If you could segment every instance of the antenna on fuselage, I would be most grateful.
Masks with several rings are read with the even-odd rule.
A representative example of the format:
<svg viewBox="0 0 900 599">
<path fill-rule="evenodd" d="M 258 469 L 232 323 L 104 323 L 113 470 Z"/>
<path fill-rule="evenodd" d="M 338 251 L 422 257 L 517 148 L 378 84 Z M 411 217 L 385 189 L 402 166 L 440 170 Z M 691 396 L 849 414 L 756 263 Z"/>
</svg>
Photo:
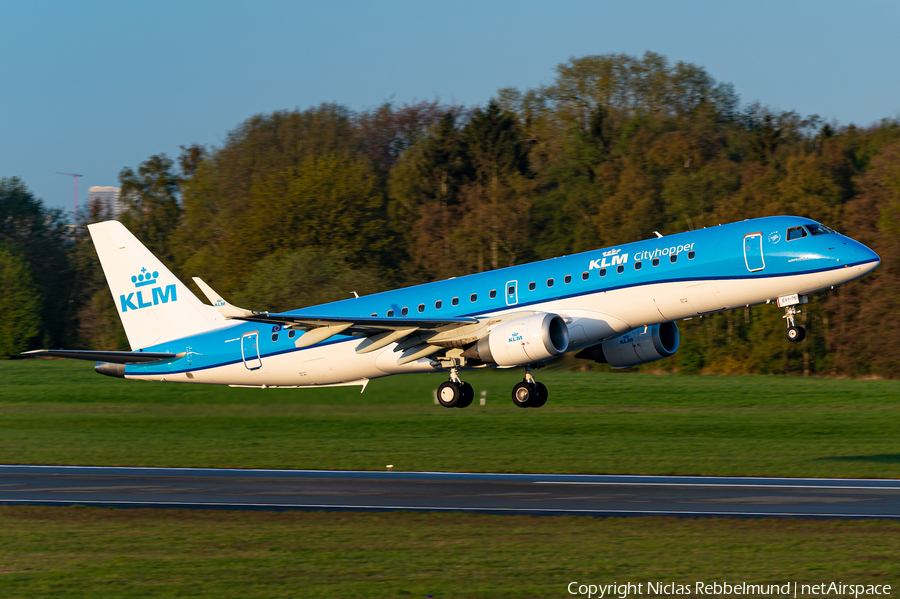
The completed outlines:
<svg viewBox="0 0 900 599">
<path fill-rule="evenodd" d="M 663 236 L 662 234 L 657 231 L 653 231 L 653 232 L 657 237 L 658 238 L 662 238 Z"/>
<path fill-rule="evenodd" d="M 355 291 L 351 291 L 351 292 L 355 297 L 356 298 L 358 299 L 359 297 L 358 293 Z"/>
</svg>

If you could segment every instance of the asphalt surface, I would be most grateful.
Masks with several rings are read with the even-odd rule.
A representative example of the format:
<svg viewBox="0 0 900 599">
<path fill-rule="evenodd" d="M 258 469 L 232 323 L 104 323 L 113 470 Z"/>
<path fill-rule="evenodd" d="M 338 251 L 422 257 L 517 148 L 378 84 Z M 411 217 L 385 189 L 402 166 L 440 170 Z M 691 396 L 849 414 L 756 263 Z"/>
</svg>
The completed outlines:
<svg viewBox="0 0 900 599">
<path fill-rule="evenodd" d="M 333 510 L 384 511 L 401 510 L 523 514 L 619 516 L 659 515 L 762 517 L 900 518 L 900 480 L 858 479 L 796 479 L 717 477 L 616 476 L 531 474 L 499 474 L 210 469 L 0 465 L 0 504 L 67 505 L 204 508 L 263 510 Z"/>
</svg>

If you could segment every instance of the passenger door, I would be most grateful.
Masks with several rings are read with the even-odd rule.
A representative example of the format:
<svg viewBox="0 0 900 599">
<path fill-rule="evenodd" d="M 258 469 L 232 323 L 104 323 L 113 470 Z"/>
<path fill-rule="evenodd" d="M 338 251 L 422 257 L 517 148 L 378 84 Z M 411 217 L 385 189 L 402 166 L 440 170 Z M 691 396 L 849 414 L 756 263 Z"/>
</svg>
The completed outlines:
<svg viewBox="0 0 900 599">
<path fill-rule="evenodd" d="M 744 235 L 744 251 L 745 263 L 749 271 L 754 272 L 763 270 L 765 266 L 762 247 L 762 232 L 756 232 Z"/>
<path fill-rule="evenodd" d="M 243 335 L 241 339 L 241 344 L 242 356 L 245 367 L 249 370 L 255 370 L 261 368 L 261 360 L 259 352 L 258 331 L 254 331 Z"/>
<path fill-rule="evenodd" d="M 513 280 L 506 283 L 506 289 L 505 287 L 506 297 L 506 304 L 509 306 L 515 305 L 518 303 L 517 292 L 517 281 Z"/>
</svg>

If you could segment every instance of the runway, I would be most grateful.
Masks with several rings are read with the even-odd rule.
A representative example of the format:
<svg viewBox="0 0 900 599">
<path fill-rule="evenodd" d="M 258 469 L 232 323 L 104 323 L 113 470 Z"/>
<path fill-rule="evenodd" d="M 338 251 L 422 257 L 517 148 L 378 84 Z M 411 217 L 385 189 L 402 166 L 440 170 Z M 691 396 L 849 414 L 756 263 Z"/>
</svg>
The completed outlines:
<svg viewBox="0 0 900 599">
<path fill-rule="evenodd" d="M 324 510 L 466 512 L 504 514 L 623 516 L 662 515 L 693 516 L 854 518 L 900 518 L 900 480 L 584 475 L 278 470 L 0 465 L 0 504 L 81 505 L 127 508 L 201 508 L 263 510 Z"/>
</svg>

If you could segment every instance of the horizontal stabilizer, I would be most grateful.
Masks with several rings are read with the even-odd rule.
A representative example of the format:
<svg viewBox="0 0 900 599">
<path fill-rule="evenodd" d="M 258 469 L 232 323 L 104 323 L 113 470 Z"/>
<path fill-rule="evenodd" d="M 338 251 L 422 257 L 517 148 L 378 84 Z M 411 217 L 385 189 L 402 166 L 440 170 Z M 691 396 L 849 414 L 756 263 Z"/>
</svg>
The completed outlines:
<svg viewBox="0 0 900 599">
<path fill-rule="evenodd" d="M 114 351 L 70 350 L 61 349 L 57 350 L 42 349 L 25 352 L 21 355 L 56 357 L 87 360 L 119 364 L 133 364 L 154 362 L 181 358 L 185 353 L 142 352 Z"/>
</svg>

